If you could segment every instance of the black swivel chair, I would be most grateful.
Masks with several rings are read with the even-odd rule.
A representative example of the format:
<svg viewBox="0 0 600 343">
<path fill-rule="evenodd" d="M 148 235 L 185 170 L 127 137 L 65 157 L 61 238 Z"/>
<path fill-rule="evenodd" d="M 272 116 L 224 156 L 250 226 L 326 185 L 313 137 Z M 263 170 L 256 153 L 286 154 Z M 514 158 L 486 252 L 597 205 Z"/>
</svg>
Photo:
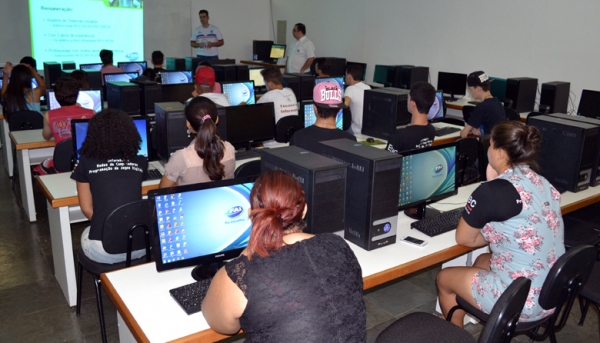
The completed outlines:
<svg viewBox="0 0 600 343">
<path fill-rule="evenodd" d="M 95 262 L 88 258 L 80 248 L 77 254 L 78 263 L 77 276 L 77 296 L 76 315 L 80 316 L 81 308 L 82 278 L 84 269 L 94 277 L 97 305 L 101 329 L 102 341 L 107 342 L 103 311 L 100 274 L 110 272 L 151 261 L 149 231 L 152 216 L 148 201 L 143 199 L 120 206 L 113 211 L 105 218 L 103 229 L 102 245 L 107 253 L 114 254 L 127 253 L 126 262 L 110 264 Z M 131 251 L 146 248 L 146 256 L 131 261 Z"/>
<path fill-rule="evenodd" d="M 468 123 L 469 120 L 472 113 L 475 108 L 475 106 L 465 105 L 467 106 L 463 106 L 462 111 L 464 123 Z"/>
<path fill-rule="evenodd" d="M 519 114 L 513 109 L 508 107 L 504 107 L 505 113 L 508 121 L 521 121 L 521 118 Z"/>
<path fill-rule="evenodd" d="M 43 129 L 43 115 L 39 112 L 27 110 L 23 110 L 8 114 L 7 116 L 9 128 L 10 131 L 18 131 L 39 129 Z M 13 163 L 13 168 L 12 189 L 14 189 L 17 182 L 18 172 L 17 163 Z M 16 150 L 13 146 L 13 161 L 16 161 Z"/>
<path fill-rule="evenodd" d="M 579 296 L 580 300 L 581 312 L 581 316 L 580 320 L 578 324 L 582 326 L 589 308 L 590 304 L 594 304 L 600 311 L 600 262 L 595 262 L 591 275 L 589 279 L 585 284 L 581 290 Z M 599 322 L 599 331 L 600 329 L 600 320 Z"/>
<path fill-rule="evenodd" d="M 62 141 L 55 146 L 53 157 L 54 167 L 57 173 L 69 172 L 73 170 L 73 146 L 72 139 L 67 139 Z"/>
<path fill-rule="evenodd" d="M 295 132 L 305 127 L 302 117 L 295 115 L 282 117 L 277 123 L 275 130 L 275 141 L 282 143 L 288 143 Z"/>
<path fill-rule="evenodd" d="M 259 160 L 254 160 L 242 164 L 238 167 L 236 169 L 234 172 L 234 177 L 236 178 L 249 177 L 258 177 L 261 173 L 261 161 Z"/>
<path fill-rule="evenodd" d="M 476 166 L 476 162 L 481 160 L 482 149 L 481 144 L 477 138 L 469 137 L 457 140 L 458 159 L 457 164 L 457 170 L 458 186 L 464 186 L 479 181 L 481 177 L 479 168 Z"/>
<path fill-rule="evenodd" d="M 432 342 L 476 342 L 475 338 L 468 332 L 432 314 L 420 312 L 415 312 L 401 318 L 382 331 L 376 339 L 376 343 L 405 342 L 409 343 Z M 484 343 L 510 342 L 518 320 L 527 298 L 531 283 L 529 279 L 521 277 L 513 281 L 500 297 L 494 306 L 488 320 L 481 333 L 477 342 Z"/>
<path fill-rule="evenodd" d="M 546 310 L 556 308 L 553 314 L 535 321 L 517 323 L 515 333 L 526 333 L 534 340 L 542 341 L 549 337 L 552 343 L 556 343 L 555 331 L 558 331 L 564 327 L 574 301 L 581 288 L 589 279 L 597 254 L 596 248 L 587 245 L 573 248 L 569 250 L 557 260 L 549 272 L 542 287 L 538 300 L 540 305 Z M 452 308 L 448 314 L 447 318 L 449 322 L 455 310 L 462 309 L 471 314 L 483 322 L 487 322 L 490 316 L 458 296 L 456 298 L 458 305 Z M 543 333 L 538 332 L 543 324 L 544 328 Z"/>
</svg>

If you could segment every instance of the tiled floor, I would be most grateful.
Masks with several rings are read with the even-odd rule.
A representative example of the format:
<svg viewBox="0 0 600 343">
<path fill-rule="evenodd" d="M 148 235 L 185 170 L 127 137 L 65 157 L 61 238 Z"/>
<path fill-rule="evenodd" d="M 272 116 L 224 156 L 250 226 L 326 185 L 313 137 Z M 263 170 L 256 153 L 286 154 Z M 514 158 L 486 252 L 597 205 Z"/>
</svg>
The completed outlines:
<svg viewBox="0 0 600 343">
<path fill-rule="evenodd" d="M 28 223 L 17 197 L 18 190 L 12 191 L 4 164 L 0 162 L 0 266 L 0 342 L 101 342 L 92 278 L 87 274 L 84 280 L 82 314 L 77 318 L 74 307 L 70 309 L 53 275 L 52 254 L 45 202 L 41 193 L 36 189 L 37 223 Z M 435 276 L 441 267 L 437 266 L 379 287 L 366 291 L 368 342 L 374 342 L 378 333 L 398 318 L 413 311 L 434 312 L 436 299 Z M 559 342 L 600 342 L 598 331 L 598 310 L 592 308 L 583 327 L 576 326 L 579 315 L 579 307 L 575 305 L 567 325 L 558 335 Z M 109 342 L 118 342 L 118 335 L 115 310 L 109 298 L 104 294 L 104 307 Z M 79 238 L 87 223 L 73 225 L 74 248 L 79 248 Z M 481 329 L 481 325 L 469 325 L 465 328 L 476 337 Z M 244 338 L 235 337 L 226 341 L 239 342 Z M 526 341 L 528 337 L 520 336 L 515 341 Z"/>
</svg>

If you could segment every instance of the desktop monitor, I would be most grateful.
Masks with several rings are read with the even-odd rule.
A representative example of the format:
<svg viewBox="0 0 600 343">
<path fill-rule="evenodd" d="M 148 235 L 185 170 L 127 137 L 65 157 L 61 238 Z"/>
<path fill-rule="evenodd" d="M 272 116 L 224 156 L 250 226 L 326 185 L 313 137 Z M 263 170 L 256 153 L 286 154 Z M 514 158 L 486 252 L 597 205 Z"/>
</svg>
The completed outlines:
<svg viewBox="0 0 600 343">
<path fill-rule="evenodd" d="M 86 137 L 90 119 L 73 119 L 71 122 L 71 128 L 73 147 L 76 154 L 78 160 L 80 156 L 79 152 Z M 142 117 L 131 117 L 142 140 L 138 154 L 148 158 L 149 154 L 148 146 L 149 128 L 146 118 Z"/>
<path fill-rule="evenodd" d="M 217 263 L 237 257 L 248 244 L 252 225 L 248 213 L 250 206 L 250 194 L 254 183 L 248 178 L 237 178 L 232 180 L 225 180 L 152 190 L 148 192 L 148 198 L 153 209 L 151 235 L 153 246 L 153 253 L 157 271 L 161 271 L 192 266 L 198 266 L 191 274 L 197 280 L 212 276 L 207 273 L 214 274 L 218 268 Z"/>
<path fill-rule="evenodd" d="M 600 91 L 588 90 L 584 89 L 582 92 L 577 112 L 577 115 L 586 117 L 595 118 L 600 118 Z"/>
<path fill-rule="evenodd" d="M 118 62 L 117 67 L 122 69 L 126 72 L 138 72 L 141 76 L 147 67 L 146 61 L 140 61 L 138 62 Z"/>
<path fill-rule="evenodd" d="M 80 64 L 80 70 L 96 70 L 100 71 L 102 68 L 103 64 L 101 63 L 93 63 L 89 64 Z"/>
<path fill-rule="evenodd" d="M 406 210 L 405 213 L 413 218 L 420 219 L 424 218 L 427 212 L 427 216 L 435 216 L 439 212 L 433 209 L 426 209 L 426 205 L 432 202 L 440 200 L 451 196 L 457 194 L 458 189 L 457 184 L 456 163 L 458 158 L 456 143 L 451 143 L 407 151 L 402 153 L 402 168 L 400 178 L 400 189 L 398 205 L 398 210 Z M 408 209 L 417 208 L 416 213 Z"/>
<path fill-rule="evenodd" d="M 255 89 L 257 87 L 265 87 L 265 84 L 264 79 L 261 73 L 264 68 L 253 68 L 249 69 L 249 79 L 254 82 Z"/>
<path fill-rule="evenodd" d="M 301 104 L 300 113 L 303 117 L 304 121 L 304 126 L 305 128 L 315 124 L 316 120 L 316 114 L 313 105 L 313 101 L 302 101 Z M 336 118 L 336 127 L 341 130 L 343 130 L 343 109 L 337 113 Z"/>
<path fill-rule="evenodd" d="M 275 123 L 274 106 L 272 102 L 266 103 L 242 106 L 235 106 L 225 107 L 225 120 L 226 140 L 233 144 L 249 146 L 251 142 L 256 142 L 274 139 L 275 131 Z"/>
<path fill-rule="evenodd" d="M 164 71 L 160 73 L 161 77 L 161 84 L 165 85 L 172 84 L 184 84 L 193 83 L 192 71 Z"/>
<path fill-rule="evenodd" d="M 366 75 L 367 64 L 366 63 L 352 62 L 346 62 L 346 71 L 350 65 L 356 65 L 362 68 L 362 76 L 360 80 L 363 81 L 365 81 Z M 384 81 L 383 83 L 385 83 Z"/>
<path fill-rule="evenodd" d="M 31 83 L 31 88 L 33 89 L 38 88 L 38 83 L 36 79 L 34 78 L 32 78 Z M 0 88 L 2 88 L 3 82 L 3 73 L 0 69 Z M 41 100 L 45 99 L 44 98 L 42 95 Z"/>
<path fill-rule="evenodd" d="M 128 82 L 132 79 L 138 78 L 139 74 L 138 72 L 131 72 L 129 73 L 120 73 L 104 74 L 103 76 L 105 85 L 108 82 L 120 81 L 123 82 Z"/>
<path fill-rule="evenodd" d="M 435 99 L 433 105 L 432 105 L 428 114 L 428 121 L 433 122 L 440 121 L 445 118 L 446 111 L 446 107 L 445 102 L 443 98 L 443 90 L 438 90 L 435 95 Z"/>
<path fill-rule="evenodd" d="M 376 83 L 384 84 L 385 85 L 388 81 L 388 71 L 389 67 L 385 65 L 375 65 L 374 75 L 373 78 L 373 82 Z"/>
<path fill-rule="evenodd" d="M 489 77 L 490 81 L 490 91 L 493 96 L 497 98 L 502 102 L 504 102 L 506 96 L 507 80 L 508 79 L 503 78 L 493 77 Z"/>
<path fill-rule="evenodd" d="M 76 102 L 84 108 L 93 110 L 97 113 L 101 111 L 103 107 L 102 91 L 98 89 L 92 89 L 88 90 L 80 90 Z M 54 91 L 50 89 L 46 91 L 47 99 L 48 110 L 52 110 L 60 108 L 61 106 L 56 99 Z"/>
<path fill-rule="evenodd" d="M 269 57 L 272 59 L 280 59 L 285 57 L 286 45 L 280 44 L 274 44 L 271 46 L 270 55 Z"/>
<path fill-rule="evenodd" d="M 240 103 L 244 102 L 248 105 L 255 104 L 256 102 L 255 98 L 254 83 L 253 81 L 240 81 L 236 82 L 223 82 L 221 85 L 223 94 L 228 98 L 230 105 L 235 106 L 239 105 Z"/>
<path fill-rule="evenodd" d="M 452 73 L 444 72 L 438 72 L 438 78 L 437 89 L 443 90 L 445 94 L 450 94 L 449 100 L 452 101 L 458 100 L 454 97 L 457 95 L 462 96 L 466 95 L 467 78 L 467 74 Z"/>
</svg>

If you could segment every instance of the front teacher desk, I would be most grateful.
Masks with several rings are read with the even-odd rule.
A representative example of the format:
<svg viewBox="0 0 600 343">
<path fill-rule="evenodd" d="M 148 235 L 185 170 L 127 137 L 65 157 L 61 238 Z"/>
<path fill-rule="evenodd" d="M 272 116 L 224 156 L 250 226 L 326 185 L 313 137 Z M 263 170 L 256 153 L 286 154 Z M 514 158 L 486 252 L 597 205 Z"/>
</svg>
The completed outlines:
<svg viewBox="0 0 600 343">
<path fill-rule="evenodd" d="M 120 342 L 211 342 L 229 337 L 217 333 L 210 329 L 201 312 L 188 316 L 170 296 L 169 290 L 195 281 L 190 274 L 192 267 L 158 273 L 154 263 L 146 264 L 101 275 L 102 284 L 117 310 Z M 429 237 L 419 231 L 411 230 L 409 225 L 413 220 L 400 213 L 398 220 L 398 237 L 409 235 L 427 241 L 428 245 L 422 248 L 398 242 L 392 245 L 370 251 L 365 250 L 351 243 L 349 245 L 355 254 L 362 268 L 364 288 L 368 289 L 469 252 L 472 248 L 456 245 L 454 230 L 435 237 Z M 600 201 L 600 187 L 577 193 L 566 193 L 562 195 L 562 210 L 564 214 Z M 463 206 L 469 196 L 479 184 L 473 184 L 459 189 L 458 195 L 443 200 L 433 207 L 443 210 L 447 210 Z"/>
</svg>

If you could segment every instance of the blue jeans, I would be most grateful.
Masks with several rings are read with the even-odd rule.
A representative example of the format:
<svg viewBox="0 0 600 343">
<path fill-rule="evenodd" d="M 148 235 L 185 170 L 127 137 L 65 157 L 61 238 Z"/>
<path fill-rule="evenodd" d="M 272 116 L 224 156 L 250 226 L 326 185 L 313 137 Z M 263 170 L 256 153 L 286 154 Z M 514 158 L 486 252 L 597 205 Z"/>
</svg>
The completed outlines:
<svg viewBox="0 0 600 343">
<path fill-rule="evenodd" d="M 197 57 L 201 59 L 202 62 L 209 62 L 209 64 L 211 60 L 217 60 L 219 59 L 218 55 L 214 56 L 209 56 L 197 55 Z"/>
</svg>

